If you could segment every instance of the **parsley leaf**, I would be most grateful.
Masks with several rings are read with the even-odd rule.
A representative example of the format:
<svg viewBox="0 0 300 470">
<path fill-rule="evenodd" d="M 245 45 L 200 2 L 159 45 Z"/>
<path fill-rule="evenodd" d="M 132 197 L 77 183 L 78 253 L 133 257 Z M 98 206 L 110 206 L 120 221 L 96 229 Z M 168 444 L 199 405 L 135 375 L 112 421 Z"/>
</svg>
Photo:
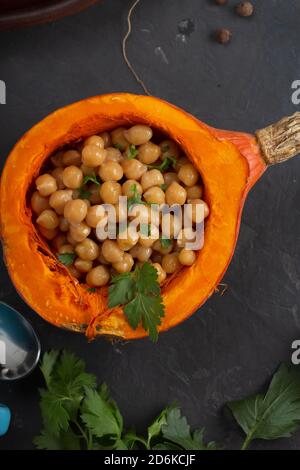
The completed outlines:
<svg viewBox="0 0 300 470">
<path fill-rule="evenodd" d="M 136 157 L 138 154 L 138 150 L 135 145 L 131 144 L 130 143 L 127 154 L 127 159 L 132 159 L 136 158 Z"/>
<path fill-rule="evenodd" d="M 115 403 L 107 399 L 107 397 L 94 390 L 87 389 L 85 398 L 82 404 L 81 411 L 81 419 L 89 429 L 93 435 L 100 438 L 104 436 L 112 436 L 118 439 L 120 439 L 123 429 L 123 421 Z"/>
<path fill-rule="evenodd" d="M 89 198 L 91 195 L 92 194 L 91 191 L 88 190 L 82 187 L 83 188 L 80 188 L 78 196 L 79 199 L 89 199 Z"/>
<path fill-rule="evenodd" d="M 186 418 L 181 415 L 181 410 L 175 406 L 170 408 L 165 418 L 167 423 L 162 425 L 162 433 L 164 438 L 173 443 L 179 445 L 182 449 L 187 450 L 216 450 L 217 446 L 214 442 L 210 442 L 210 443 L 206 445 L 203 440 L 203 430 L 196 430 L 192 435 L 189 424 L 187 422 Z"/>
<path fill-rule="evenodd" d="M 296 368 L 288 367 L 283 364 L 275 374 L 265 395 L 258 394 L 247 399 L 233 402 L 228 405 L 232 412 L 236 420 L 247 436 L 243 446 L 243 450 L 247 448 L 252 440 L 257 438 L 270 440 L 284 437 L 288 437 L 295 431 L 300 428 L 300 375 Z"/>
<path fill-rule="evenodd" d="M 113 145 L 115 146 L 114 147 L 120 151 L 123 152 L 121 151 L 125 150 L 123 146 L 121 144 L 117 143 Z"/>
<path fill-rule="evenodd" d="M 165 157 L 164 157 L 160 165 L 148 165 L 149 168 L 153 169 L 157 169 L 163 172 L 167 170 L 171 167 L 176 168 L 177 162 L 176 158 L 175 158 L 171 156 L 167 156 Z"/>
<path fill-rule="evenodd" d="M 100 186 L 100 183 L 95 173 L 94 173 L 90 175 L 86 175 L 83 180 L 83 186 L 87 184 L 89 182 L 91 182 L 99 186 Z"/>
<path fill-rule="evenodd" d="M 75 253 L 61 253 L 63 254 L 58 254 L 57 256 L 60 262 L 66 266 L 68 266 L 72 265 L 74 260 L 76 256 Z"/>
<path fill-rule="evenodd" d="M 142 197 L 138 191 L 137 190 L 137 185 L 135 184 L 133 184 L 130 189 L 132 195 L 129 199 L 128 197 L 127 204 L 129 210 L 133 205 L 138 204 L 145 204 L 145 203 L 142 199 Z"/>
<path fill-rule="evenodd" d="M 148 263 L 144 263 L 141 267 L 136 267 L 134 272 L 117 275 L 112 278 L 112 284 L 109 288 L 109 299 L 108 304 L 109 308 L 120 305 L 125 305 L 124 311 L 130 325 L 135 330 L 141 322 L 144 329 L 149 332 L 149 335 L 152 341 L 156 342 L 158 338 L 157 326 L 161 325 L 161 319 L 164 315 L 164 307 L 160 291 L 160 287 L 157 278 L 157 272 L 155 268 Z"/>
<path fill-rule="evenodd" d="M 162 248 L 165 249 L 169 248 L 171 244 L 172 243 L 170 239 L 164 238 L 160 238 L 160 243 Z"/>
</svg>

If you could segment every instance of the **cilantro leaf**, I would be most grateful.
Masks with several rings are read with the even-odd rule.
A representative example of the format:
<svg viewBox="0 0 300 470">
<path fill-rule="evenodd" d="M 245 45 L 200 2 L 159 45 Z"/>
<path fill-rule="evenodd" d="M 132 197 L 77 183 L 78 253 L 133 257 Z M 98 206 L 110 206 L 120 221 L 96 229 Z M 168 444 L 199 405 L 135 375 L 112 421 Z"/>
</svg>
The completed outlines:
<svg viewBox="0 0 300 470">
<path fill-rule="evenodd" d="M 88 175 L 85 176 L 83 180 L 83 186 L 87 184 L 89 182 L 91 182 L 99 186 L 100 186 L 100 183 L 95 173 L 94 174 Z"/>
<path fill-rule="evenodd" d="M 113 145 L 115 146 L 114 147 L 120 151 L 122 152 L 122 151 L 126 149 L 123 147 L 124 146 L 118 143 L 117 143 Z"/>
<path fill-rule="evenodd" d="M 41 400 L 40 405 L 43 419 L 45 426 L 53 435 L 58 436 L 60 431 L 62 430 L 66 431 L 69 426 L 70 414 L 64 406 L 64 402 L 66 397 L 58 395 L 49 391 L 42 391 L 41 396 Z"/>
<path fill-rule="evenodd" d="M 157 278 L 157 272 L 155 268 L 151 264 L 146 262 L 141 267 L 137 267 L 133 273 L 136 283 L 136 288 L 138 292 L 148 294 L 150 293 L 159 296 L 160 294 L 160 287 Z"/>
<path fill-rule="evenodd" d="M 87 287 L 87 291 L 90 293 L 95 293 L 96 292 L 96 288 L 92 287 L 88 288 Z"/>
<path fill-rule="evenodd" d="M 66 266 L 68 266 L 72 265 L 76 256 L 75 253 L 61 253 L 63 254 L 58 254 L 57 256 L 60 262 Z"/>
<path fill-rule="evenodd" d="M 123 428 L 123 423 L 120 419 L 120 414 L 117 409 L 116 405 L 104 399 L 98 391 L 86 389 L 86 395 L 82 405 L 81 419 L 85 424 L 93 435 L 100 438 L 104 436 L 113 436 L 120 440 Z"/>
<path fill-rule="evenodd" d="M 217 448 L 216 444 L 212 442 L 206 445 L 203 440 L 203 430 L 196 430 L 192 435 L 189 424 L 187 422 L 186 418 L 181 415 L 181 411 L 178 407 L 174 406 L 169 411 L 166 417 L 166 424 L 162 424 L 162 431 L 163 437 L 169 441 L 178 445 L 185 450 L 214 450 Z"/>
<path fill-rule="evenodd" d="M 260 394 L 246 399 L 233 402 L 228 405 L 232 412 L 234 417 L 247 436 L 242 449 L 246 449 L 252 440 L 257 438 L 270 440 L 284 437 L 288 437 L 295 431 L 300 428 L 300 375 L 296 368 L 288 367 L 283 364 L 275 374 L 265 395 Z"/>
<path fill-rule="evenodd" d="M 148 428 L 148 441 L 147 439 L 148 448 L 150 449 L 152 439 L 160 435 L 161 434 L 162 426 L 167 424 L 167 416 L 171 409 L 170 407 L 166 407 L 155 420 Z"/>
<path fill-rule="evenodd" d="M 160 185 L 161 189 L 164 191 L 166 191 L 168 187 L 168 184 L 164 183 Z"/>
<path fill-rule="evenodd" d="M 39 436 L 35 437 L 33 441 L 37 449 L 44 450 L 81 450 L 80 443 L 80 439 L 70 428 L 65 432 L 61 432 L 58 436 L 54 435 L 48 430 L 44 429 Z"/>
</svg>

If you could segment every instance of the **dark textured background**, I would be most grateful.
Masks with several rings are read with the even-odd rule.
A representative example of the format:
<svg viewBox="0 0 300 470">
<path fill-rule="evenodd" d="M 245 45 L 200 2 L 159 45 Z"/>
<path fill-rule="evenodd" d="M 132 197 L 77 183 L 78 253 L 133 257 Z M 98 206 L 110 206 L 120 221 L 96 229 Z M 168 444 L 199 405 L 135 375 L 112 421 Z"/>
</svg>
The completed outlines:
<svg viewBox="0 0 300 470">
<path fill-rule="evenodd" d="M 0 298 L 18 309 L 32 322 L 40 337 L 44 349 L 66 347 L 85 358 L 89 370 L 97 374 L 99 380 L 107 382 L 125 417 L 127 427 L 134 425 L 140 430 L 171 400 L 177 399 L 193 426 L 205 426 L 207 437 L 223 442 L 227 448 L 239 448 L 243 435 L 223 407 L 226 402 L 258 391 L 266 384 L 281 361 L 290 361 L 292 340 L 300 337 L 300 261 L 299 244 L 300 224 L 299 201 L 300 197 L 298 176 L 300 160 L 295 159 L 286 164 L 270 169 L 251 192 L 245 208 L 239 241 L 234 258 L 225 278 L 231 289 L 222 297 L 214 295 L 200 311 L 182 325 L 162 335 L 157 346 L 148 340 L 112 345 L 102 338 L 89 345 L 84 338 L 52 327 L 34 314 L 18 296 L 8 277 L 5 267 L 1 265 Z M 250 132 L 297 110 L 291 102 L 291 82 L 300 78 L 300 2 L 296 0 L 257 0 L 255 17 L 247 20 L 237 17 L 231 10 L 236 1 L 229 1 L 231 8 L 218 7 L 205 0 L 142 0 L 133 22 L 133 35 L 129 47 L 130 57 L 153 94 L 179 105 L 211 125 Z M 0 152 L 2 165 L 13 144 L 32 125 L 57 108 L 91 95 L 115 91 L 141 92 L 122 60 L 120 46 L 130 0 L 106 0 L 80 15 L 56 23 L 13 32 L 0 33 L 0 78 L 7 83 L 7 105 L 0 107 Z M 7 403 L 13 410 L 13 421 L 8 435 L 0 440 L 0 449 L 27 449 L 32 447 L 32 439 L 41 427 L 37 389 L 41 384 L 41 375 L 37 372 L 21 383 L 0 384 L 0 402 Z M 212 29 L 228 25 L 234 33 L 232 44 L 225 48 L 210 40 Z M 299 448 L 299 434 L 290 439 L 273 442 L 256 442 L 254 448 Z M 178 23 L 188 18 L 194 23 L 194 31 L 185 38 L 179 35 Z"/>
</svg>

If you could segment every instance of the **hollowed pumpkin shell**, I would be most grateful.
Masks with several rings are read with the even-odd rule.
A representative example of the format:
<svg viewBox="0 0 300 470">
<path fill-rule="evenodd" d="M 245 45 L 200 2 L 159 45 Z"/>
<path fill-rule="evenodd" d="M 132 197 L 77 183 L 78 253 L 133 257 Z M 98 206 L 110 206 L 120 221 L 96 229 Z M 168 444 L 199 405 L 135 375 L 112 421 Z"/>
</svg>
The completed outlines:
<svg viewBox="0 0 300 470">
<path fill-rule="evenodd" d="M 95 335 L 110 335 L 127 339 L 144 337 L 146 333 L 141 327 L 136 330 L 131 329 L 126 320 L 122 308 L 107 309 L 107 288 L 98 289 L 96 293 L 89 292 L 86 286 L 71 277 L 66 269 L 55 257 L 46 243 L 40 236 L 34 225 L 28 196 L 33 183 L 46 160 L 56 149 L 93 134 L 120 126 L 135 123 L 145 123 L 166 133 L 179 144 L 198 169 L 203 179 L 206 199 L 211 211 L 205 227 L 205 244 L 192 267 L 183 269 L 177 276 L 171 278 L 162 290 L 166 313 L 161 326 L 161 331 L 171 328 L 184 320 L 206 301 L 215 290 L 226 270 L 233 254 L 239 230 L 242 209 L 247 193 L 267 167 L 262 157 L 255 137 L 248 134 L 214 130 L 185 112 L 157 98 L 124 94 L 113 94 L 90 98 L 54 112 L 24 135 L 14 148 L 8 158 L 2 175 L 0 196 L 1 228 L 5 260 L 13 283 L 24 300 L 47 321 L 57 326 L 85 333 L 91 337 Z"/>
</svg>

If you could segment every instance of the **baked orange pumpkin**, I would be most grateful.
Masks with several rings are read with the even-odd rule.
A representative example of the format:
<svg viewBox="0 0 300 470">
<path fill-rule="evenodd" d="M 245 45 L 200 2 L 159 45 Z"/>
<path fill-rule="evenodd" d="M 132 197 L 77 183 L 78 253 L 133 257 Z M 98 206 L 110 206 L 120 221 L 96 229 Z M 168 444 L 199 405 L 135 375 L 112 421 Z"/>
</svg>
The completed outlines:
<svg viewBox="0 0 300 470">
<path fill-rule="evenodd" d="M 0 194 L 1 232 L 5 260 L 12 280 L 19 293 L 30 306 L 34 310 L 46 320 L 57 326 L 84 333 L 91 337 L 98 335 L 108 335 L 126 339 L 140 338 L 147 334 L 142 327 L 134 330 L 129 326 L 121 307 L 111 309 L 107 307 L 107 288 L 100 288 L 96 293 L 90 292 L 69 274 L 68 270 L 57 260 L 34 226 L 29 199 L 30 189 L 46 160 L 55 150 L 85 137 L 123 125 L 135 123 L 146 123 L 168 135 L 179 144 L 200 172 L 205 190 L 205 199 L 209 204 L 211 212 L 206 222 L 204 247 L 200 252 L 194 265 L 180 271 L 178 275 L 171 277 L 162 289 L 165 313 L 160 330 L 166 330 L 185 320 L 214 293 L 231 260 L 238 235 L 243 205 L 248 192 L 270 164 L 281 162 L 295 155 L 300 150 L 300 113 L 258 132 L 256 136 L 242 133 L 222 131 L 211 128 L 185 112 L 157 98 L 127 94 L 112 94 L 90 98 L 54 112 L 24 135 L 14 148 L 8 158 L 2 175 Z"/>
</svg>

